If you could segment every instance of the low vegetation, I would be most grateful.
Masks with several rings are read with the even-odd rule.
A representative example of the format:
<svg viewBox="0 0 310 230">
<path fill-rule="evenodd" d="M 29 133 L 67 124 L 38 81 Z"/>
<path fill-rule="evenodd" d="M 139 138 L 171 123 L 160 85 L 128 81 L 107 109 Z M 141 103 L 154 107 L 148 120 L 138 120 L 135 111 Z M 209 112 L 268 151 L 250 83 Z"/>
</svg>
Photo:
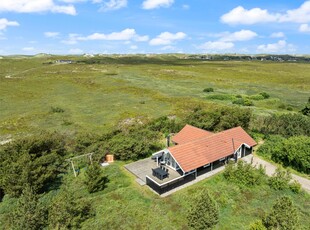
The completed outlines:
<svg viewBox="0 0 310 230">
<path fill-rule="evenodd" d="M 285 65 L 278 63 L 212 61 L 197 59 L 181 59 L 175 56 L 137 57 L 96 57 L 92 58 L 70 57 L 74 62 L 69 65 L 54 65 L 54 56 L 46 58 L 1 59 L 0 65 L 2 72 L 0 90 L 1 100 L 0 141 L 13 137 L 13 141 L 0 147 L 0 229 L 106 229 L 120 229 L 173 229 L 207 229 L 213 227 L 217 229 L 305 229 L 310 225 L 309 196 L 296 181 L 289 183 L 290 175 L 284 169 L 280 169 L 269 179 L 262 168 L 257 169 L 240 161 L 235 165 L 229 164 L 223 173 L 184 189 L 170 196 L 161 199 L 147 188 L 138 186 L 131 174 L 124 170 L 125 163 L 146 157 L 164 147 L 166 143 L 165 137 L 177 132 L 186 124 L 216 132 L 241 125 L 258 140 L 263 137 L 265 141 L 258 150 L 258 154 L 303 173 L 309 173 L 309 149 L 310 121 L 304 101 L 308 98 L 310 66 L 304 63 L 292 63 Z M 94 151 L 92 166 L 83 158 L 75 162 L 79 173 L 75 178 L 65 159 Z M 108 153 L 112 153 L 118 161 L 104 168 L 98 165 Z M 293 214 L 288 219 L 284 209 Z M 201 86 L 212 86 L 205 89 Z"/>
</svg>

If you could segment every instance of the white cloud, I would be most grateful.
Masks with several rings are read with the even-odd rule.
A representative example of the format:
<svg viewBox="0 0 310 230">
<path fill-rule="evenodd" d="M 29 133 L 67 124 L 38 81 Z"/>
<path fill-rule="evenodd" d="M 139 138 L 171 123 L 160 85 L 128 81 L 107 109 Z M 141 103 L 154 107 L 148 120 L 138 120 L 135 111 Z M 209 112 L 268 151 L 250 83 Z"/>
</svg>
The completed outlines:
<svg viewBox="0 0 310 230">
<path fill-rule="evenodd" d="M 46 32 L 44 33 L 45 37 L 50 38 L 57 38 L 59 36 L 59 32 Z"/>
<path fill-rule="evenodd" d="M 19 23 L 15 21 L 10 21 L 5 18 L 1 18 L 0 21 L 0 30 L 4 30 L 7 28 L 5 27 L 12 26 L 19 26 Z"/>
<path fill-rule="evenodd" d="M 4 0 L 0 1 L 0 12 L 9 12 L 28 13 L 48 12 L 49 11 L 55 13 L 62 13 L 72 15 L 76 15 L 76 11 L 74 6 L 72 5 L 59 5 L 55 4 L 53 0 Z"/>
<path fill-rule="evenodd" d="M 136 30 L 127 28 L 120 32 L 114 32 L 109 34 L 97 33 L 92 34 L 86 37 L 78 37 L 77 40 L 110 40 L 114 41 L 129 40 L 133 39 L 136 35 L 137 36 L 135 31 Z"/>
<path fill-rule="evenodd" d="M 233 25 L 242 24 L 249 25 L 259 23 L 272 22 L 277 20 L 278 16 L 279 15 L 274 15 L 270 14 L 267 10 L 265 10 L 258 8 L 254 8 L 250 10 L 245 9 L 241 6 L 238 6 L 222 16 L 221 19 L 222 22 L 228 24 Z"/>
<path fill-rule="evenodd" d="M 305 23 L 310 22 L 310 1 L 306 1 L 298 8 L 297 9 L 289 10 L 285 14 L 280 17 L 279 22 L 290 22 L 301 23 Z"/>
<path fill-rule="evenodd" d="M 146 35 L 142 36 L 137 35 L 134 40 L 138 42 L 144 42 L 149 40 L 149 36 Z"/>
<path fill-rule="evenodd" d="M 267 9 L 255 8 L 250 9 L 246 9 L 241 6 L 236 7 L 226 14 L 222 15 L 221 20 L 224 23 L 232 25 L 236 25 L 240 24 L 249 25 L 260 23 L 275 22 L 282 23 L 282 22 L 305 23 L 310 22 L 310 1 L 305 1 L 300 7 L 296 9 L 288 10 L 284 13 L 270 13 Z"/>
<path fill-rule="evenodd" d="M 110 1 L 105 1 L 100 9 L 100 11 L 105 11 L 103 12 L 107 11 L 116 10 L 123 8 L 127 6 L 127 0 L 108 0 Z"/>
<path fill-rule="evenodd" d="M 310 26 L 307 24 L 302 24 L 301 26 L 300 24 L 299 31 L 305 33 L 306 33 L 310 32 Z"/>
<path fill-rule="evenodd" d="M 270 37 L 273 38 L 281 38 L 285 37 L 285 34 L 282 32 L 275 32 L 271 34 Z"/>
<path fill-rule="evenodd" d="M 166 7 L 167 8 L 171 6 L 174 2 L 174 0 L 145 0 L 142 4 L 142 8 L 147 10 L 154 9 L 162 7 Z"/>
<path fill-rule="evenodd" d="M 178 32 L 174 34 L 169 32 L 163 32 L 155 38 L 151 39 L 149 43 L 149 44 L 153 46 L 160 45 L 170 45 L 173 41 L 180 40 L 184 39 L 187 35 L 186 34 L 182 32 Z"/>
<path fill-rule="evenodd" d="M 78 48 L 74 48 L 69 50 L 69 54 L 80 54 L 84 53 L 83 50 L 82 50 Z"/>
<path fill-rule="evenodd" d="M 227 32 L 222 34 L 220 39 L 218 40 L 226 42 L 241 41 L 247 41 L 252 39 L 258 36 L 257 33 L 254 32 L 250 30 L 243 30 L 232 33 L 227 33 Z"/>
<path fill-rule="evenodd" d="M 257 51 L 261 53 L 282 53 L 293 52 L 296 50 L 294 46 L 292 44 L 288 44 L 285 40 L 280 40 L 276 43 L 268 44 L 259 45 L 257 48 Z"/>
<path fill-rule="evenodd" d="M 230 42 L 219 41 L 215 41 L 213 42 L 209 41 L 198 47 L 201 49 L 208 51 L 220 51 L 232 49 L 234 47 L 234 43 Z"/>
<path fill-rule="evenodd" d="M 25 47 L 23 48 L 22 49 L 22 50 L 28 52 L 36 50 L 33 48 L 35 47 Z"/>
<path fill-rule="evenodd" d="M 108 34 L 100 33 L 94 33 L 87 36 L 82 36 L 78 34 L 69 34 L 69 35 L 67 40 L 63 40 L 62 43 L 69 44 L 69 45 L 76 44 L 80 41 L 94 41 L 98 40 L 115 41 L 131 41 L 144 42 L 149 40 L 149 38 L 147 35 L 143 36 L 138 35 L 134 29 L 127 28 L 119 32 L 113 32 Z"/>
</svg>

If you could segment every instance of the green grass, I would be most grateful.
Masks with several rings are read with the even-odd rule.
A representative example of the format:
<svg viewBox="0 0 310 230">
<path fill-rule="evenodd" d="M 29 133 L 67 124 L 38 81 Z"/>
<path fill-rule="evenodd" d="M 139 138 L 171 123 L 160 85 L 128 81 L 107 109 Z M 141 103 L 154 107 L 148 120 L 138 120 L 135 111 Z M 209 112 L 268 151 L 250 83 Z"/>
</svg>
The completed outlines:
<svg viewBox="0 0 310 230">
<path fill-rule="evenodd" d="M 74 132 L 81 129 L 91 131 L 102 132 L 114 126 L 119 120 L 139 115 L 153 117 L 173 113 L 176 104 L 193 101 L 212 102 L 227 104 L 231 104 L 231 99 L 240 94 L 246 97 L 252 98 L 261 92 L 266 92 L 272 96 L 268 100 L 254 100 L 253 110 L 258 113 L 268 113 L 276 111 L 286 111 L 286 107 L 291 107 L 296 111 L 300 110 L 308 99 L 310 87 L 310 64 L 297 63 L 225 62 L 209 62 L 198 60 L 185 60 L 170 56 L 161 55 L 150 58 L 142 57 L 95 57 L 100 64 L 87 64 L 81 63 L 69 64 L 42 64 L 59 59 L 72 59 L 77 61 L 86 60 L 82 57 L 43 57 L 5 58 L 0 60 L 0 101 L 1 105 L 0 124 L 0 136 L 11 134 L 15 135 L 36 132 L 41 129 L 57 130 L 67 132 Z M 58 107 L 63 109 L 64 113 L 51 113 L 51 107 Z M 215 92 L 207 95 L 202 90 L 207 87 L 213 87 Z"/>
<path fill-rule="evenodd" d="M 208 188 L 218 202 L 220 209 L 220 221 L 215 229 L 246 229 L 250 223 L 260 218 L 263 214 L 269 210 L 276 199 L 283 195 L 287 195 L 291 197 L 301 214 L 301 222 L 305 227 L 310 225 L 310 198 L 308 194 L 303 193 L 299 194 L 295 194 L 287 190 L 283 191 L 275 191 L 271 189 L 266 185 L 249 188 L 241 188 L 225 180 L 221 174 L 212 177 L 175 193 L 165 198 L 161 198 L 148 189 L 146 186 L 142 187 L 135 182 L 135 177 L 125 170 L 123 166 L 124 162 L 117 162 L 103 169 L 110 180 L 105 190 L 92 194 L 88 193 L 83 182 L 84 176 L 83 171 L 76 179 L 71 173 L 66 176 L 66 182 L 70 190 L 74 191 L 77 196 L 90 201 L 95 211 L 96 215 L 83 223 L 83 229 L 103 229 L 107 228 L 112 229 L 187 229 L 186 212 L 192 196 L 198 191 L 203 188 Z M 16 200 L 13 199 L 5 199 L 0 205 L 0 224 L 4 217 L 4 213 L 9 210 L 9 205 Z M 47 203 L 56 193 L 53 191 L 44 196 Z"/>
</svg>

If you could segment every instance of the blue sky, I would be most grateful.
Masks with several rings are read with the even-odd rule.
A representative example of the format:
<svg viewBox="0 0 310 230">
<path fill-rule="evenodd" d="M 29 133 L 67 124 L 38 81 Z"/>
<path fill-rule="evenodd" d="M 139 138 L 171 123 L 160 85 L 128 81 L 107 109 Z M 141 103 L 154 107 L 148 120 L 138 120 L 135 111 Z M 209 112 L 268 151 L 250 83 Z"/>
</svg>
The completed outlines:
<svg viewBox="0 0 310 230">
<path fill-rule="evenodd" d="M 290 0 L 250 0 L 234 0 L 140 0 L 0 0 L 0 55 L 45 53 L 60 54 L 105 53 L 109 54 L 118 53 L 232 53 L 257 54 L 264 53 L 287 54 L 310 54 L 310 1 Z"/>
</svg>

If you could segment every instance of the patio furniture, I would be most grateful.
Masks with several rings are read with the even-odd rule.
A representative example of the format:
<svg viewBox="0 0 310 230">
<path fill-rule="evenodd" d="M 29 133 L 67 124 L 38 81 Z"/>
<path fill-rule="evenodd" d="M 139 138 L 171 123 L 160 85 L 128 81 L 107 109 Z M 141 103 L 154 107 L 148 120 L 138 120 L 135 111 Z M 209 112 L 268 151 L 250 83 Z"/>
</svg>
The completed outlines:
<svg viewBox="0 0 310 230">
<path fill-rule="evenodd" d="M 168 171 L 167 173 L 164 169 L 160 168 L 154 168 L 156 169 L 152 169 L 153 175 L 160 179 L 161 180 L 162 180 L 167 177 L 168 177 Z"/>
</svg>

